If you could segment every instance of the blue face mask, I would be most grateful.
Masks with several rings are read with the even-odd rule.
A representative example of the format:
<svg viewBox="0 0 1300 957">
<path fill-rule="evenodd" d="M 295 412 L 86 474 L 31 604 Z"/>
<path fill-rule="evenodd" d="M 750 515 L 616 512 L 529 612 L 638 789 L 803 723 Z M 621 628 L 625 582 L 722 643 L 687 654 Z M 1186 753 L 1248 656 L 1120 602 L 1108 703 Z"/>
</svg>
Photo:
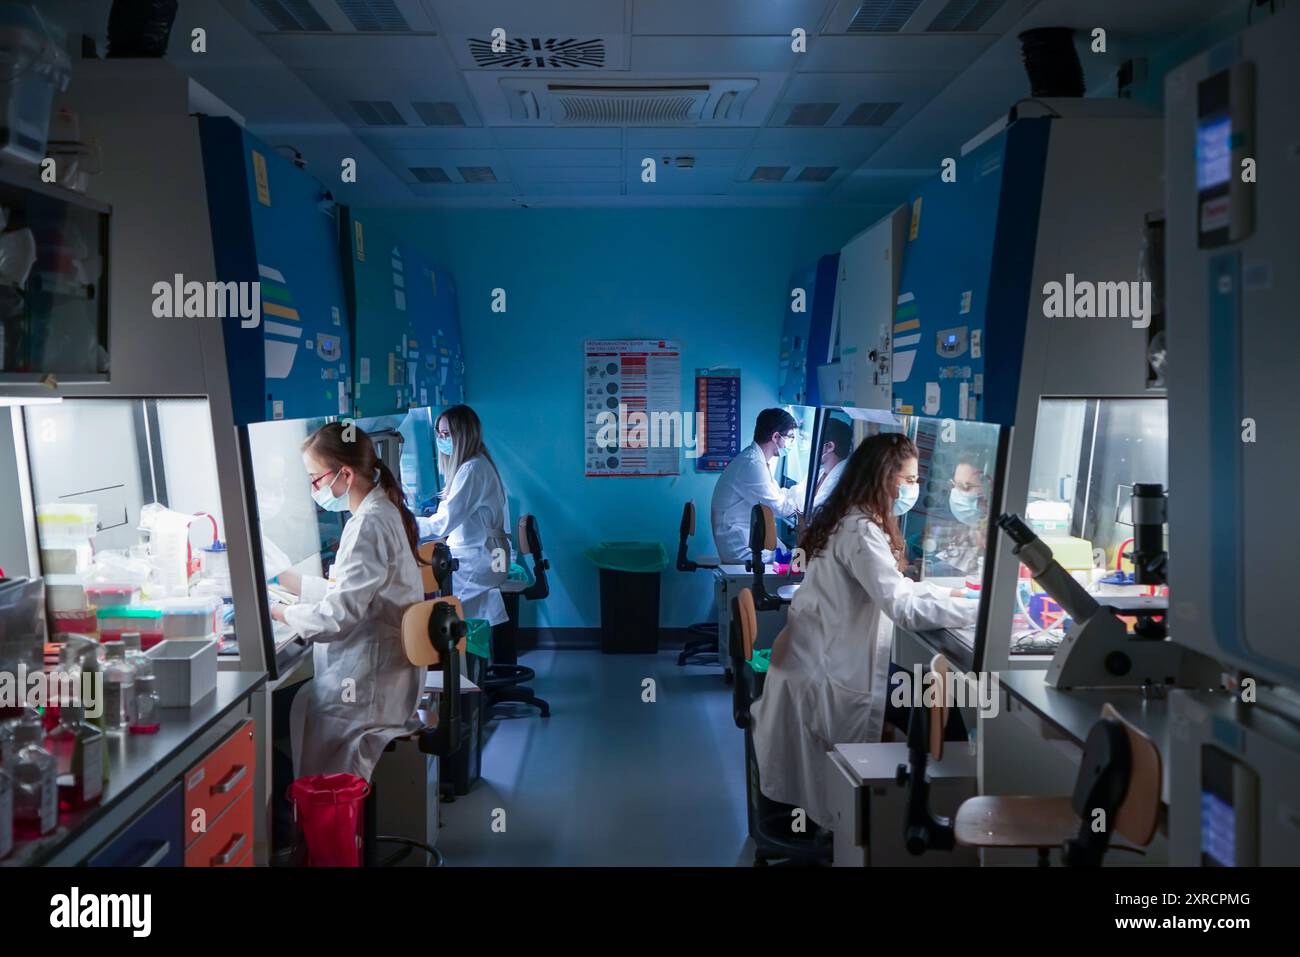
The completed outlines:
<svg viewBox="0 0 1300 957">
<path fill-rule="evenodd" d="M 436 447 L 438 452 L 442 455 L 447 456 L 451 456 L 453 452 L 453 445 L 451 436 L 446 437 L 438 436 L 436 439 Z"/>
<path fill-rule="evenodd" d="M 898 488 L 898 495 L 894 502 L 893 511 L 896 516 L 901 516 L 907 513 L 915 504 L 919 496 L 919 484 L 900 484 Z"/>
<path fill-rule="evenodd" d="M 955 518 L 964 524 L 972 526 L 977 525 L 983 515 L 979 505 L 979 497 L 977 493 L 964 491 L 960 489 L 954 488 L 950 492 L 950 509 Z"/>
<path fill-rule="evenodd" d="M 349 487 L 342 496 L 337 496 L 332 493 L 333 481 L 329 484 L 312 490 L 312 498 L 318 506 L 327 511 L 340 512 L 349 510 L 348 496 Z M 337 475 L 333 478 L 337 479 Z"/>
</svg>

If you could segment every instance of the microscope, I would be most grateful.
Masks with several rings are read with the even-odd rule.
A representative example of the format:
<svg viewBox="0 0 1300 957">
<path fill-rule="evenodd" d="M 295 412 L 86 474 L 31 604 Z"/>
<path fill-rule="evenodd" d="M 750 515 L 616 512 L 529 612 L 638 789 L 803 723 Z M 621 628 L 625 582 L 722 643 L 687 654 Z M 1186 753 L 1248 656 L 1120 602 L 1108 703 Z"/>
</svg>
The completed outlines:
<svg viewBox="0 0 1300 957">
<path fill-rule="evenodd" d="M 1220 670 L 1215 662 L 1169 640 L 1166 623 L 1169 598 L 1161 596 L 1093 596 L 1054 559 L 1051 549 L 1016 514 L 1002 514 L 997 523 L 1013 542 L 1013 552 L 1041 586 L 1072 619 L 1064 639 L 1055 653 L 1045 679 L 1049 686 L 1061 689 L 1099 687 L 1140 687 L 1155 691 L 1165 686 L 1215 687 Z M 1167 583 L 1167 552 L 1163 549 L 1167 500 L 1161 484 L 1135 484 L 1132 497 L 1134 540 L 1131 556 L 1136 584 L 1159 585 Z M 1121 617 L 1135 618 L 1132 634 Z"/>
</svg>

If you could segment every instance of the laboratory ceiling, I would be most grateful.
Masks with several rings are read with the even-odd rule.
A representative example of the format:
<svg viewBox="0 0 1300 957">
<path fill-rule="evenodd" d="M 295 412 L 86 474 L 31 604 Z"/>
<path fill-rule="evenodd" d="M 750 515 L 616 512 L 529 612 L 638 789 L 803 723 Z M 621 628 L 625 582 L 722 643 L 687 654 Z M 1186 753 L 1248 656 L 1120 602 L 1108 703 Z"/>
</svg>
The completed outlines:
<svg viewBox="0 0 1300 957">
<path fill-rule="evenodd" d="M 1118 65 L 1133 56 L 1153 56 L 1186 32 L 1242 4 L 1236 0 L 182 0 L 168 58 L 242 114 L 251 130 L 274 146 L 296 151 L 345 203 L 386 206 L 891 205 L 1029 91 L 1015 34 L 1034 26 L 1075 26 L 1090 96 L 1113 94 Z M 39 6 L 69 31 L 104 41 L 110 0 L 40 0 Z M 346 156 L 359 161 L 356 184 L 339 183 L 340 163 Z M 1106 30 L 1106 53 L 1092 53 L 1086 40 L 1098 26 Z M 192 30 L 205 30 L 206 51 L 190 50 Z M 653 160 L 654 182 L 647 182 L 647 160 Z"/>
</svg>

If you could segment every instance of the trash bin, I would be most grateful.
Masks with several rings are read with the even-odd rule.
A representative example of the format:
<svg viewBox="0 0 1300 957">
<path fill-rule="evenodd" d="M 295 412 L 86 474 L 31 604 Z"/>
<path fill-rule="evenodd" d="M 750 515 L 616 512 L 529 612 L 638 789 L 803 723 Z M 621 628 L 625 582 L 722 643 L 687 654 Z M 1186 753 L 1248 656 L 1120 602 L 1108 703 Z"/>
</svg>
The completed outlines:
<svg viewBox="0 0 1300 957">
<path fill-rule="evenodd" d="M 486 697 L 481 690 L 461 690 L 461 746 L 452 755 L 440 758 L 440 789 L 444 796 L 464 796 L 481 775 L 481 760 L 484 726 L 486 718 Z M 487 620 L 472 618 L 465 621 L 468 629 L 466 639 L 465 676 L 481 689 L 491 655 L 492 628 Z"/>
<path fill-rule="evenodd" d="M 294 816 L 302 830 L 307 848 L 308 866 L 331 867 L 358 867 L 362 865 L 363 847 L 364 802 L 371 788 L 361 777 L 346 773 L 302 777 L 294 781 L 288 789 L 288 799 L 294 809 Z"/>
<path fill-rule="evenodd" d="M 653 654 L 658 652 L 659 621 L 660 573 L 667 565 L 667 554 L 661 542 L 602 542 L 586 550 L 586 554 L 599 567 L 600 583 L 601 648 L 603 653 Z"/>
</svg>

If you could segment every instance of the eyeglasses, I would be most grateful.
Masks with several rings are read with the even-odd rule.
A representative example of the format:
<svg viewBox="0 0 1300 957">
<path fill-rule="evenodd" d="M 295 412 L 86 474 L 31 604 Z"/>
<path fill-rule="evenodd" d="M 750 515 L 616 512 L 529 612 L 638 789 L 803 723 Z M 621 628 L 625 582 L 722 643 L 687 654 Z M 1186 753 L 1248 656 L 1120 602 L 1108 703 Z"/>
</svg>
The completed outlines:
<svg viewBox="0 0 1300 957">
<path fill-rule="evenodd" d="M 311 479 L 310 484 L 313 491 L 318 490 L 322 481 L 326 478 L 337 473 L 339 469 L 334 469 L 322 474 L 321 475 Z"/>
</svg>

